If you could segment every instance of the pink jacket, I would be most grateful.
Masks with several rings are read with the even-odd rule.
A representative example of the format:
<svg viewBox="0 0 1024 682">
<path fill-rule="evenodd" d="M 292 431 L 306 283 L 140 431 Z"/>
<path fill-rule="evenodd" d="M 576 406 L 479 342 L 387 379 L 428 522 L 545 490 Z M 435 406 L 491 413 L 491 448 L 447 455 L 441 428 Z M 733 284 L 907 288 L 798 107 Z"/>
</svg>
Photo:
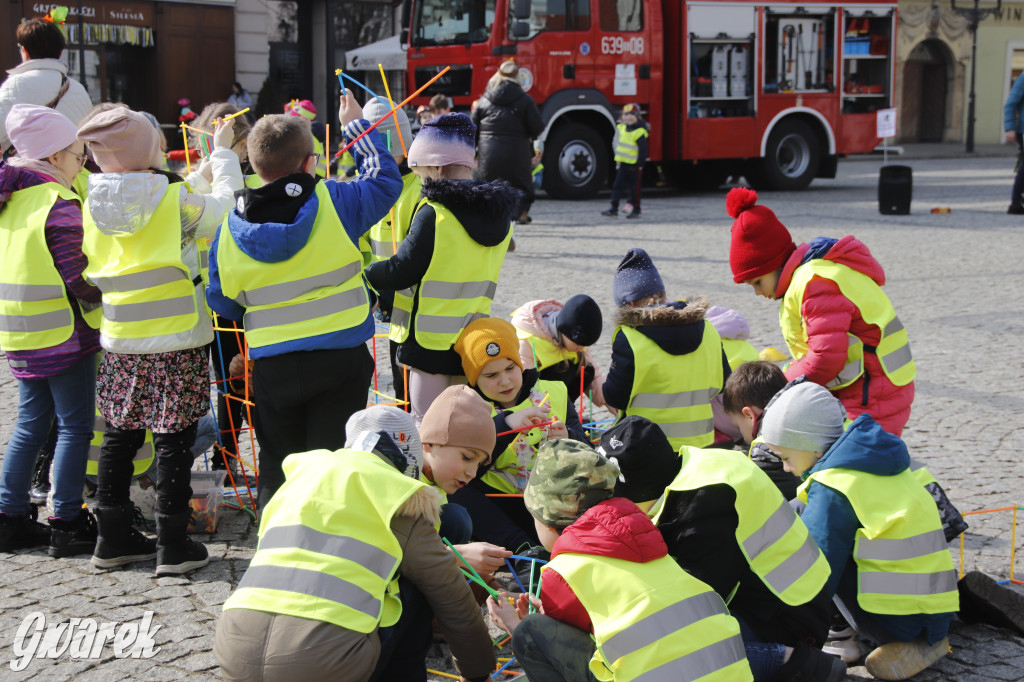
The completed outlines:
<svg viewBox="0 0 1024 682">
<path fill-rule="evenodd" d="M 829 280 L 814 276 L 807 285 L 801 307 L 808 337 L 809 351 L 804 357 L 790 364 L 785 373 L 788 380 L 805 374 L 810 381 L 823 385 L 835 377 L 845 364 L 848 345 L 847 332 L 855 335 L 866 344 L 877 345 L 881 336 L 881 330 L 863 319 L 858 308 L 842 294 L 837 285 Z M 896 387 L 885 375 L 876 354 L 865 353 L 865 375 L 852 384 L 833 393 L 844 403 L 850 419 L 867 412 L 887 431 L 899 437 L 909 417 L 914 396 L 914 383 Z M 862 242 L 849 235 L 838 240 L 822 257 L 847 266 L 868 276 L 881 287 L 886 282 L 882 267 Z M 803 264 L 811 245 L 802 243 L 784 264 L 779 280 L 776 296 L 782 298 L 790 285 L 795 270 Z"/>
</svg>

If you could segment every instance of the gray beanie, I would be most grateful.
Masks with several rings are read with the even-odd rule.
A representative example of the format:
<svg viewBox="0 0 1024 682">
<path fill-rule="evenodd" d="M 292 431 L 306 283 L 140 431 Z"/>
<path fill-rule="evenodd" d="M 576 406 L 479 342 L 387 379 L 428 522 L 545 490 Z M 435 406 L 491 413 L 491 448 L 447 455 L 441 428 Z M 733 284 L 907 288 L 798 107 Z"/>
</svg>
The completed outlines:
<svg viewBox="0 0 1024 682">
<path fill-rule="evenodd" d="M 761 424 L 760 435 L 767 444 L 813 452 L 825 452 L 843 433 L 846 414 L 843 404 L 825 388 L 808 380 L 785 389 L 776 396 L 765 411 Z"/>
<path fill-rule="evenodd" d="M 422 469 L 423 455 L 421 441 L 412 416 L 408 413 L 392 405 L 375 405 L 354 413 L 345 425 L 346 437 L 345 448 L 363 450 L 367 452 L 376 451 L 394 464 L 396 468 L 407 476 L 418 479 Z M 380 434 L 386 434 L 392 442 L 380 438 Z"/>
<path fill-rule="evenodd" d="M 376 130 L 387 143 L 389 137 L 388 132 L 390 132 L 390 150 L 394 156 L 402 154 L 402 146 L 396 131 L 395 118 L 390 116 L 392 108 L 378 98 L 370 98 L 363 108 L 364 118 L 372 125 L 382 118 L 389 117 L 377 126 Z M 412 143 L 413 138 L 408 117 L 403 109 L 399 108 L 396 113 L 401 134 L 407 150 Z"/>
</svg>

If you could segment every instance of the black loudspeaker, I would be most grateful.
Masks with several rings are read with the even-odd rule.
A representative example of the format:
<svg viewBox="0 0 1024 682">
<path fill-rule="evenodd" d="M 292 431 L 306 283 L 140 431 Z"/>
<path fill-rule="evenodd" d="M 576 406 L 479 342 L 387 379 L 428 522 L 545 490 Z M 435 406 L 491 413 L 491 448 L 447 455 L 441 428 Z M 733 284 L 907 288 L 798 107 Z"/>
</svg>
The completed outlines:
<svg viewBox="0 0 1024 682">
<path fill-rule="evenodd" d="M 880 170 L 878 189 L 879 210 L 881 214 L 898 215 L 906 215 L 910 213 L 912 194 L 912 167 L 901 165 L 884 165 Z"/>
</svg>

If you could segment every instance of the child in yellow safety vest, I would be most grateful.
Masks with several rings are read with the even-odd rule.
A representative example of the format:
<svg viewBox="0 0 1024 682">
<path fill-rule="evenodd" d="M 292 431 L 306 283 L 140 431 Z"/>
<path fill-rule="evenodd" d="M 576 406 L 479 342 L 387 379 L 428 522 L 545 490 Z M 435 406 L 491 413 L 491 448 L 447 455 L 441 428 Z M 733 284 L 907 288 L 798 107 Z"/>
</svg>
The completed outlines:
<svg viewBox="0 0 1024 682">
<path fill-rule="evenodd" d="M 451 500 L 467 509 L 473 523 L 473 535 L 478 539 L 513 550 L 520 555 L 536 544 L 532 521 L 518 497 L 527 484 L 541 442 L 569 438 L 586 441 L 586 434 L 562 383 L 539 379 L 536 370 L 523 371 L 514 327 L 507 321 L 496 318 L 484 318 L 472 322 L 461 334 L 455 346 L 470 385 L 490 404 L 494 431 L 499 434 L 492 452 L 490 465 L 475 479 L 452 495 Z M 519 431 L 532 424 L 554 422 L 547 426 Z"/>
<path fill-rule="evenodd" d="M 85 237 L 82 248 L 90 262 L 85 274 L 104 293 L 100 341 L 106 351 L 97 374 L 97 402 L 107 425 L 98 465 L 96 514 L 100 532 L 91 562 L 99 568 L 111 568 L 133 562 L 157 558 L 156 575 L 177 575 L 205 565 L 209 561 L 206 547 L 188 538 L 191 454 L 199 420 L 208 412 L 210 391 L 207 347 L 214 337 L 204 298 L 207 244 L 242 185 L 238 159 L 225 148 L 233 137 L 231 120 L 219 125 L 214 135 L 215 153 L 224 161 L 215 167 L 211 194 L 195 194 L 177 177 L 155 170 L 161 162 L 158 134 L 146 117 L 122 107 L 97 114 L 79 129 L 79 139 L 86 143 L 103 173 L 91 175 L 84 213 Z M 129 489 L 135 455 L 149 429 L 153 434 L 157 471 L 157 542 L 145 538 L 132 528 Z"/>
<path fill-rule="evenodd" d="M 614 493 L 635 502 L 656 524 L 667 546 L 669 555 L 693 577 L 704 582 L 729 604 L 730 613 L 741 623 L 745 650 L 755 681 L 802 681 L 839 682 L 846 676 L 843 662 L 821 650 L 829 630 L 830 598 L 824 588 L 829 572 L 826 561 L 790 505 L 758 468 L 739 452 L 683 446 L 677 453 L 657 426 L 640 417 L 630 416 L 605 433 L 598 450 L 618 465 L 621 471 Z"/>
<path fill-rule="evenodd" d="M 628 104 L 623 107 L 613 141 L 613 153 L 616 166 L 616 173 L 612 188 L 611 207 L 601 214 L 608 217 L 617 217 L 620 198 L 626 193 L 629 197 L 629 202 L 632 207 L 626 218 L 632 219 L 641 218 L 641 189 L 643 170 L 648 154 L 649 125 L 641 118 L 643 112 L 638 104 Z"/>
<path fill-rule="evenodd" d="M 886 280 L 883 268 L 864 244 L 849 234 L 839 239 L 820 237 L 797 247 L 788 230 L 770 209 L 757 203 L 757 193 L 747 188 L 733 188 L 727 196 L 726 211 L 735 220 L 731 232 L 730 265 L 735 283 L 751 284 L 755 294 L 771 300 L 780 299 L 780 326 L 794 360 L 783 370 L 790 381 L 802 375 L 834 392 L 852 418 L 863 413 L 869 414 L 885 429 L 899 437 L 910 415 L 916 371 L 907 332 L 882 288 Z"/>
<path fill-rule="evenodd" d="M 622 417 L 635 414 L 649 419 L 660 426 L 675 450 L 684 445 L 707 447 L 715 441 L 713 400 L 719 394 L 730 371 L 718 332 L 705 316 L 708 305 L 703 298 L 669 302 L 661 276 L 647 252 L 636 247 L 628 251 L 618 266 L 612 292 L 618 308 L 612 342 L 612 360 L 603 387 L 605 403 Z"/>
<path fill-rule="evenodd" d="M 602 388 L 603 378 L 591 358 L 589 348 L 599 340 L 602 330 L 602 314 L 599 306 L 590 296 L 578 294 L 568 299 L 564 305 L 556 300 L 537 300 L 524 303 L 512 313 L 512 324 L 516 327 L 521 361 L 524 370 L 536 368 L 541 379 L 559 381 L 565 384 L 571 401 L 575 403 L 579 398 L 582 383 L 584 392 L 591 391 L 591 398 L 596 406 L 604 406 Z"/>
<path fill-rule="evenodd" d="M 585 680 L 698 679 L 708 682 L 742 682 L 752 680 L 741 637 L 739 623 L 730 616 L 723 599 L 702 582 L 685 572 L 669 555 L 663 539 L 646 515 L 630 500 L 612 495 L 620 472 L 616 463 L 579 442 L 564 440 L 545 443 L 523 498 L 545 547 L 551 551 L 551 561 L 541 568 L 539 597 L 531 600 L 539 612 L 527 615 L 528 599 L 524 594 L 514 606 L 504 600 L 487 599 L 493 623 L 511 634 L 515 656 L 530 680 Z"/>
<path fill-rule="evenodd" d="M 318 450 L 290 455 L 283 463 L 287 478 L 261 514 L 258 549 L 234 593 L 225 602 L 213 649 L 225 680 L 425 680 L 432 621 L 436 620 L 452 651 L 461 679 L 483 682 L 496 667 L 495 652 L 476 602 L 456 563 L 456 556 L 444 546 L 436 530 L 441 503 L 439 492 L 419 480 L 423 462 L 420 441 L 410 415 L 393 406 L 375 406 L 355 413 L 346 425 L 346 447 L 336 451 Z"/>
<path fill-rule="evenodd" d="M 806 505 L 801 517 L 828 561 L 831 571 L 827 587 L 848 624 L 862 637 L 876 644 L 864 664 L 877 679 L 902 680 L 917 674 L 947 654 L 949 622 L 959 606 L 956 574 L 935 502 L 912 473 L 906 445 L 899 438 L 886 431 L 868 414 L 860 414 L 844 432 L 845 408 L 827 389 L 807 381 L 788 386 L 769 404 L 762 419 L 761 434 L 767 446 L 782 460 L 786 469 L 804 478 L 797 497 Z"/>
</svg>

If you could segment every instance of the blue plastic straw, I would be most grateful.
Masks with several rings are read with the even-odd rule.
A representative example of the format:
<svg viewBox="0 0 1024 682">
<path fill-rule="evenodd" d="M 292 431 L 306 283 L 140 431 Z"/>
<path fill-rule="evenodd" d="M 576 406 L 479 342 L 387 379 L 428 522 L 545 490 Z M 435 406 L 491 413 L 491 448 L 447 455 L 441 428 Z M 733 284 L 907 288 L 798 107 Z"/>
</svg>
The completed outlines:
<svg viewBox="0 0 1024 682">
<path fill-rule="evenodd" d="M 505 559 L 505 562 L 510 570 L 515 580 L 521 591 L 525 593 L 526 590 L 513 567 L 508 559 Z"/>
<path fill-rule="evenodd" d="M 539 558 L 533 557 L 529 557 L 518 555 L 513 554 L 508 558 L 513 559 L 527 560 L 533 562 L 538 562 L 542 564 L 548 563 L 548 560 L 544 560 Z"/>
<path fill-rule="evenodd" d="M 370 95 L 384 104 L 388 104 L 386 98 L 382 97 L 360 82 L 343 72 L 344 73 L 339 74 L 339 82 L 343 78 L 366 91 Z M 344 85 L 342 85 L 342 92 L 344 95 Z M 392 105 L 388 105 L 390 109 Z"/>
<path fill-rule="evenodd" d="M 497 676 L 516 661 L 516 659 L 514 656 L 491 675 L 491 679 L 497 679 Z"/>
</svg>

